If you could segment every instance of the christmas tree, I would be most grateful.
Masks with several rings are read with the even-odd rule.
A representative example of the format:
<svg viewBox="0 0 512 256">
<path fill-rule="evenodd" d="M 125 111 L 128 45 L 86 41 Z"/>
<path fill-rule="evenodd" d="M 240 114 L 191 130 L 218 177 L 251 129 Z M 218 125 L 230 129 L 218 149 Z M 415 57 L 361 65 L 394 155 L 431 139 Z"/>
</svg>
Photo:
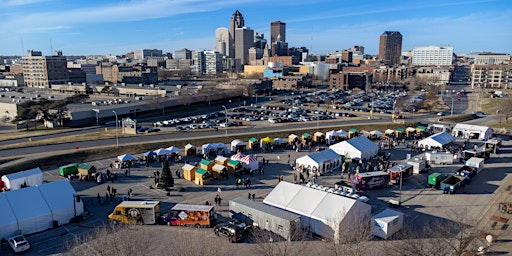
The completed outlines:
<svg viewBox="0 0 512 256">
<path fill-rule="evenodd" d="M 174 186 L 174 179 L 170 170 L 169 164 L 167 160 L 168 159 L 165 159 L 162 165 L 162 172 L 159 179 L 159 187 L 167 189 Z"/>
</svg>

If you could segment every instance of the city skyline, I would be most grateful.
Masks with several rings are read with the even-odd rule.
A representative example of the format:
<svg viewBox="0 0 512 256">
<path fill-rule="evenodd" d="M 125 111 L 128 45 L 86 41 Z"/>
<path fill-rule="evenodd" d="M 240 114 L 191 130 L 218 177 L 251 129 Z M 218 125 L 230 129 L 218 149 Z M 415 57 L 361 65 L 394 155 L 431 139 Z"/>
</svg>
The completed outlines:
<svg viewBox="0 0 512 256">
<path fill-rule="evenodd" d="M 129 1 L 115 0 L 106 2 L 97 0 L 85 2 L 58 0 L 2 0 L 0 4 L 2 22 L 0 26 L 0 55 L 26 55 L 27 50 L 40 50 L 45 55 L 52 55 L 51 50 L 62 50 L 64 55 L 86 55 L 123 54 L 139 49 L 160 49 L 168 53 L 184 48 L 195 50 L 203 49 L 210 50 L 215 48 L 215 30 L 220 27 L 229 28 L 230 18 L 234 11 L 239 10 L 245 19 L 245 25 L 257 32 L 265 34 L 265 38 L 270 42 L 270 23 L 279 20 L 286 23 L 286 40 L 290 47 L 307 47 L 314 53 L 322 54 L 359 45 L 364 46 L 366 53 L 377 55 L 379 47 L 379 37 L 385 30 L 398 31 L 404 36 L 402 50 L 410 50 L 418 46 L 454 46 L 454 52 L 460 54 L 474 51 L 511 52 L 512 39 L 507 32 L 508 25 L 512 23 L 512 4 L 506 0 L 471 0 L 452 3 L 437 0 L 407 2 L 392 0 L 383 2 L 365 3 L 358 1 L 336 1 L 332 0 L 279 2 L 265 0 L 221 1 L 163 1 L 159 0 Z"/>
</svg>

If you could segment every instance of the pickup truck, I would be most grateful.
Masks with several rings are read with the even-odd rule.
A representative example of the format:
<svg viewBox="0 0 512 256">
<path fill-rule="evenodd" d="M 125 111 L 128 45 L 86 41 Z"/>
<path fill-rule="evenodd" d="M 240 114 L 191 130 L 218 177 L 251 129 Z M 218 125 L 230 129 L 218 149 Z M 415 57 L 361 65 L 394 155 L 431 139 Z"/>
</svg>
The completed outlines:
<svg viewBox="0 0 512 256">
<path fill-rule="evenodd" d="M 442 192 L 445 194 L 450 194 L 455 193 L 455 191 L 462 187 L 466 184 L 466 179 L 465 177 L 454 174 L 443 180 L 440 184 L 440 189 L 444 191 Z"/>
</svg>

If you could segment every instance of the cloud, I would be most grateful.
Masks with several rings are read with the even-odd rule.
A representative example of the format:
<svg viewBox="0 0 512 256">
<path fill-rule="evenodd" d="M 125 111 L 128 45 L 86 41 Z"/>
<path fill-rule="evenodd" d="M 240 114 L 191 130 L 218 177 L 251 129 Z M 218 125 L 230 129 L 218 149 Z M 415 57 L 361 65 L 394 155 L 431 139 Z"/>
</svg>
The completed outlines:
<svg viewBox="0 0 512 256">
<path fill-rule="evenodd" d="M 49 1 L 47 0 L 4 0 L 0 1 L 0 7 L 11 7 L 29 5 L 44 2 Z"/>
</svg>

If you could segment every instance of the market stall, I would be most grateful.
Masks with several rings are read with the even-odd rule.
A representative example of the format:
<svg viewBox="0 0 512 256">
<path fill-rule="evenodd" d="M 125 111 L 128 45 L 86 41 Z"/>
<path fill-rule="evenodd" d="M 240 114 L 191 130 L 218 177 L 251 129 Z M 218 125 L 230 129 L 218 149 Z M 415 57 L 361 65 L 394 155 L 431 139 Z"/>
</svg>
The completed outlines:
<svg viewBox="0 0 512 256">
<path fill-rule="evenodd" d="M 184 148 L 185 152 L 185 155 L 188 156 L 195 156 L 197 154 L 197 150 L 195 146 L 191 144 L 187 144 Z"/>
<path fill-rule="evenodd" d="M 89 180 L 89 177 L 92 177 L 92 174 L 96 172 L 96 170 L 95 166 L 87 164 L 79 164 L 78 167 L 78 173 L 81 174 L 83 180 Z"/>
<path fill-rule="evenodd" d="M 301 135 L 302 143 L 305 145 L 309 144 L 308 143 L 312 141 L 312 136 L 308 133 L 304 133 Z"/>
<path fill-rule="evenodd" d="M 156 153 L 152 151 L 147 151 L 149 152 L 145 152 L 143 155 L 144 160 L 149 163 L 150 162 L 152 162 L 156 159 L 154 159 L 156 155 Z"/>
<path fill-rule="evenodd" d="M 358 136 L 359 134 L 357 129 L 352 128 L 352 130 L 351 128 L 348 132 L 348 138 L 353 138 Z"/>
<path fill-rule="evenodd" d="M 402 139 L 404 137 L 405 133 L 405 129 L 401 128 L 397 128 L 395 131 L 395 135 L 396 139 Z"/>
<path fill-rule="evenodd" d="M 229 160 L 227 163 L 227 168 L 228 174 L 232 174 L 232 175 L 236 173 L 236 171 L 242 168 L 242 163 L 240 161 L 236 160 Z"/>
<path fill-rule="evenodd" d="M 257 138 L 251 137 L 248 142 L 248 148 L 252 150 L 259 150 L 260 148 L 259 142 Z"/>
<path fill-rule="evenodd" d="M 416 128 L 412 127 L 407 127 L 405 131 L 406 132 L 406 136 L 408 137 L 412 137 L 416 132 Z"/>
<path fill-rule="evenodd" d="M 209 171 L 212 171 L 212 166 L 213 168 L 214 163 L 208 160 L 204 159 L 202 159 L 199 163 L 199 167 L 202 169 Z"/>
<path fill-rule="evenodd" d="M 191 181 L 195 181 L 195 173 L 197 169 L 198 168 L 190 164 L 186 164 L 182 167 L 183 173 L 184 180 L 185 179 Z"/>
<path fill-rule="evenodd" d="M 391 129 L 386 129 L 384 133 L 386 137 L 387 136 L 389 137 L 394 136 L 395 130 Z"/>
<path fill-rule="evenodd" d="M 225 155 L 229 153 L 229 150 L 225 143 L 210 143 L 208 144 L 206 144 L 202 145 L 202 154 L 203 154 L 209 157 L 215 157 L 218 155 Z"/>
<path fill-rule="evenodd" d="M 169 150 L 169 154 L 179 154 L 183 151 L 181 149 L 173 146 L 172 146 L 165 149 Z"/>
<path fill-rule="evenodd" d="M 299 141 L 299 140 L 298 136 L 294 134 L 290 134 L 288 137 L 288 142 L 289 144 L 293 144 Z"/>
<path fill-rule="evenodd" d="M 169 154 L 172 152 L 169 150 L 164 148 L 160 148 L 158 149 L 154 151 L 153 151 L 156 155 L 160 157 L 160 156 L 164 156 Z"/>
<path fill-rule="evenodd" d="M 259 162 L 258 162 L 257 158 L 254 157 L 249 155 L 247 155 L 245 156 L 239 160 L 242 164 L 243 167 L 249 169 L 254 170 L 258 170 L 259 166 Z"/>
<path fill-rule="evenodd" d="M 423 139 L 418 142 L 418 146 L 421 148 L 430 149 L 442 149 L 453 142 L 455 139 L 450 133 L 444 132 L 440 132 Z"/>
<path fill-rule="evenodd" d="M 274 146 L 277 147 L 286 147 L 286 146 L 288 143 L 289 142 L 285 139 L 281 138 L 274 138 Z"/>
<path fill-rule="evenodd" d="M 242 141 L 238 139 L 236 139 L 232 141 L 230 145 L 231 145 L 231 152 L 245 152 L 247 147 L 247 143 Z"/>
<path fill-rule="evenodd" d="M 211 172 L 214 179 L 220 179 L 218 180 L 225 178 L 227 179 L 227 173 L 226 166 L 219 164 L 215 164 L 212 166 L 212 170 Z"/>
<path fill-rule="evenodd" d="M 332 150 L 328 149 L 322 151 L 316 152 L 296 159 L 297 170 L 302 171 L 307 171 L 313 175 L 317 174 L 321 175 L 327 172 L 331 172 L 336 169 L 337 169 L 341 166 L 342 162 L 341 156 Z"/>
<path fill-rule="evenodd" d="M 216 164 L 218 164 L 226 166 L 229 160 L 229 158 L 222 156 L 217 156 L 214 160 Z"/>
<path fill-rule="evenodd" d="M 342 130 L 338 130 L 338 131 L 333 130 L 326 133 L 326 139 L 328 143 L 328 144 L 332 144 L 342 140 L 348 138 L 348 132 Z"/>
<path fill-rule="evenodd" d="M 195 173 L 195 184 L 200 185 L 206 185 L 211 183 L 212 177 L 210 173 L 206 170 L 199 168 L 198 168 Z"/>
<path fill-rule="evenodd" d="M 271 147 L 274 142 L 274 139 L 271 138 L 267 136 L 267 137 L 261 139 L 260 142 L 261 149 L 268 150 L 270 150 Z"/>
<path fill-rule="evenodd" d="M 325 134 L 321 132 L 315 132 L 313 136 L 313 140 L 318 143 L 324 143 L 325 141 Z"/>
</svg>

